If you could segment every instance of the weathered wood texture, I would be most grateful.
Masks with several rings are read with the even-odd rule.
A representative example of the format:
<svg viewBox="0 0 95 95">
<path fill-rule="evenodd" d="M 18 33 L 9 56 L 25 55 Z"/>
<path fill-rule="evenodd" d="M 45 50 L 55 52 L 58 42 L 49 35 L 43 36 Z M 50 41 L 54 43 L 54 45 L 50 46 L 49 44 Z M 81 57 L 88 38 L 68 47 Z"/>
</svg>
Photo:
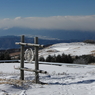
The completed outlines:
<svg viewBox="0 0 95 95">
<path fill-rule="evenodd" d="M 47 71 L 39 70 L 34 70 L 30 68 L 24 68 L 26 67 L 22 68 L 19 67 L 14 69 L 21 70 L 33 72 L 42 73 L 43 74 L 47 74 Z"/>
<path fill-rule="evenodd" d="M 21 52 L 20 57 L 21 61 L 20 66 L 22 68 L 24 68 L 24 45 L 21 45 Z M 20 70 L 20 79 L 23 80 L 24 80 L 24 70 Z M 24 35 L 22 35 L 21 40 L 22 43 L 24 43 Z"/>
<path fill-rule="evenodd" d="M 21 42 L 16 42 L 15 44 L 21 45 L 21 54 L 20 58 L 21 56 L 21 61 L 20 68 L 16 68 L 14 69 L 19 69 L 20 71 L 20 79 L 23 80 L 24 80 L 24 71 L 28 71 L 35 72 L 35 81 L 34 79 L 35 83 L 39 83 L 39 73 L 47 74 L 47 71 L 39 70 L 38 56 L 38 51 L 39 47 L 43 47 L 43 45 L 39 45 L 38 42 L 38 37 L 35 37 L 34 40 L 34 44 L 28 43 L 24 43 L 24 35 L 22 35 L 21 40 Z M 35 53 L 34 52 L 35 60 L 35 70 L 34 70 L 27 68 L 24 67 L 24 47 L 25 45 L 32 46 L 34 47 Z"/>
<path fill-rule="evenodd" d="M 35 51 L 35 71 L 39 70 L 38 57 L 38 48 L 40 47 L 34 47 Z M 37 72 L 35 72 L 35 82 L 38 83 L 39 81 L 39 73 Z M 37 44 L 38 44 L 38 37 L 35 37 L 34 39 L 34 43 Z"/>
</svg>

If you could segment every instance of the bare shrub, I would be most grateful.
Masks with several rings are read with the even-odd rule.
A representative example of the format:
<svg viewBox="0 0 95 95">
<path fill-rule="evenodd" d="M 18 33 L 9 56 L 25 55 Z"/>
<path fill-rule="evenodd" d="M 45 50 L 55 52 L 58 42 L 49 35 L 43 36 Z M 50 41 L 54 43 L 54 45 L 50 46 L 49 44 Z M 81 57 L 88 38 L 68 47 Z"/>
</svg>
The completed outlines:
<svg viewBox="0 0 95 95">
<path fill-rule="evenodd" d="M 85 59 L 80 57 L 80 58 L 77 59 L 72 63 L 77 64 L 88 64 L 87 60 L 85 60 Z"/>
</svg>

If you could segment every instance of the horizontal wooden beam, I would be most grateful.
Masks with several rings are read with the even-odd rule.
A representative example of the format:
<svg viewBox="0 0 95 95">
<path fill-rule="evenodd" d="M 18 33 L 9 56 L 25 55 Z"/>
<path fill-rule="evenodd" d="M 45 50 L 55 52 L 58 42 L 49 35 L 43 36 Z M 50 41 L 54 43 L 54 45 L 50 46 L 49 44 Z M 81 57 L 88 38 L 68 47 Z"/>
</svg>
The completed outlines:
<svg viewBox="0 0 95 95">
<path fill-rule="evenodd" d="M 27 43 L 17 42 L 14 44 L 21 45 L 32 46 L 41 47 L 45 46 L 43 45 L 35 44 Z"/>
<path fill-rule="evenodd" d="M 28 68 L 24 68 L 26 67 L 22 68 L 19 67 L 14 69 L 21 70 L 27 71 L 40 73 L 47 74 L 47 71 L 39 70 L 35 70 Z"/>
</svg>

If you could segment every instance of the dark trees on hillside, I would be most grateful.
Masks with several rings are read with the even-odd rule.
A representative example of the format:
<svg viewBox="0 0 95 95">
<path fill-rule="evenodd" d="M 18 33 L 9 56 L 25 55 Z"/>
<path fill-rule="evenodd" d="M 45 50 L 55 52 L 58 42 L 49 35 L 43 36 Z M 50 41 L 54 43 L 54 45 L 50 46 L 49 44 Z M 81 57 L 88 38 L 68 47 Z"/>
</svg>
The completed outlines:
<svg viewBox="0 0 95 95">
<path fill-rule="evenodd" d="M 10 60 L 11 59 L 8 52 L 6 51 L 7 52 L 0 53 L 0 60 Z"/>
<path fill-rule="evenodd" d="M 57 55 L 50 56 L 52 55 L 48 55 L 46 59 L 43 57 L 39 58 L 39 62 L 40 61 L 53 62 L 66 63 L 73 63 L 73 58 L 69 55 L 61 54 L 63 55 L 59 55 L 55 56 Z"/>
<path fill-rule="evenodd" d="M 40 57 L 39 60 L 44 62 L 45 61 L 44 57 Z"/>
<path fill-rule="evenodd" d="M 95 63 L 95 57 L 90 55 L 83 55 L 81 56 L 76 56 L 74 60 L 74 63 L 79 64 L 86 64 Z"/>
<path fill-rule="evenodd" d="M 89 55 L 75 56 L 74 59 L 71 55 L 61 54 L 63 55 L 59 55 L 55 56 L 57 55 L 50 56 L 52 55 L 48 55 L 46 59 L 43 57 L 39 58 L 39 61 L 50 62 L 55 62 L 64 63 L 68 63 L 81 64 L 86 64 L 95 63 L 95 57 L 90 55 Z"/>
<path fill-rule="evenodd" d="M 51 59 L 52 61 L 52 56 L 50 55 L 46 58 L 46 62 L 52 62 Z"/>
<path fill-rule="evenodd" d="M 61 55 L 57 55 L 56 58 L 56 62 L 62 63 L 60 62 L 62 62 L 62 58 Z"/>
<path fill-rule="evenodd" d="M 93 40 L 85 40 L 84 43 L 86 43 L 95 44 L 95 41 Z"/>
</svg>

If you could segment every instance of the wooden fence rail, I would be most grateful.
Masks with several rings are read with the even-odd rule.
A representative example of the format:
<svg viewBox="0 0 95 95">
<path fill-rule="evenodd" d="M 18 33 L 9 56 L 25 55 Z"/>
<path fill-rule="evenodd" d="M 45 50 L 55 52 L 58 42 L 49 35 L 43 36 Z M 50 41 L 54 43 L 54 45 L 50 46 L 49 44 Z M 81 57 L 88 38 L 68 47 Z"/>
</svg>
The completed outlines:
<svg viewBox="0 0 95 95">
<path fill-rule="evenodd" d="M 27 71 L 40 73 L 45 74 L 47 74 L 47 71 L 39 70 L 34 70 L 30 68 L 25 68 L 27 67 L 22 68 L 18 67 L 19 68 L 15 68 L 15 69 Z"/>
</svg>

